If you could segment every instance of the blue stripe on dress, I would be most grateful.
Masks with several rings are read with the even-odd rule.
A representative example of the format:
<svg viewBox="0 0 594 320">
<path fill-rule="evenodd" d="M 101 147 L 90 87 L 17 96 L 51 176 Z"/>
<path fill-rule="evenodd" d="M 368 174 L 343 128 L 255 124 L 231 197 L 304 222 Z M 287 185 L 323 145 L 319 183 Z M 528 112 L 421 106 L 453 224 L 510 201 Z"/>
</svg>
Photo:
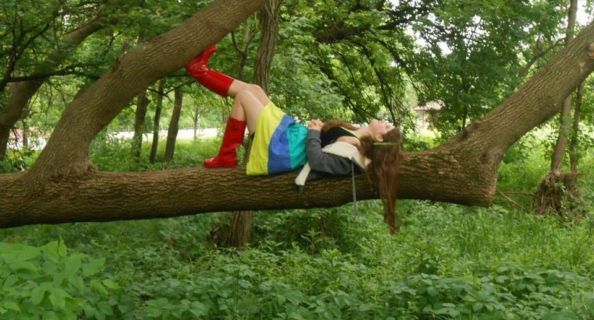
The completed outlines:
<svg viewBox="0 0 594 320">
<path fill-rule="evenodd" d="M 306 146 L 308 133 L 308 129 L 302 125 L 296 123 L 292 123 L 289 127 L 287 131 L 289 145 L 291 164 L 291 169 L 293 170 L 304 165 L 307 162 L 306 151 L 305 152 Z"/>
<path fill-rule="evenodd" d="M 287 129 L 290 124 L 294 122 L 293 118 L 285 114 L 279 125 L 275 130 L 271 138 L 269 146 L 268 171 L 268 174 L 273 174 L 290 171 L 292 170 L 291 165 L 291 161 L 288 138 L 287 137 Z"/>
</svg>

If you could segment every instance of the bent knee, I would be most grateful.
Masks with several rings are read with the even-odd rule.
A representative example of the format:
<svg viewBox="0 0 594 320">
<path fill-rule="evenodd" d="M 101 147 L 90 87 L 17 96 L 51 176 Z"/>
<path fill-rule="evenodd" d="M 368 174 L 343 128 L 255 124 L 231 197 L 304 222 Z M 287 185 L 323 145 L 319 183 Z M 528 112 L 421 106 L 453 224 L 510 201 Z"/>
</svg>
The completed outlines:
<svg viewBox="0 0 594 320">
<path fill-rule="evenodd" d="M 250 90 L 263 104 L 267 104 L 269 102 L 269 98 L 268 96 L 261 86 L 254 84 L 250 84 Z"/>
<path fill-rule="evenodd" d="M 254 99 L 256 98 L 254 94 L 251 89 L 247 88 L 244 89 L 236 93 L 235 98 L 235 99 L 239 99 L 241 101 L 249 100 Z"/>
<path fill-rule="evenodd" d="M 249 87 L 252 92 L 257 95 L 265 94 L 265 93 L 261 86 L 256 84 L 249 84 Z"/>
</svg>

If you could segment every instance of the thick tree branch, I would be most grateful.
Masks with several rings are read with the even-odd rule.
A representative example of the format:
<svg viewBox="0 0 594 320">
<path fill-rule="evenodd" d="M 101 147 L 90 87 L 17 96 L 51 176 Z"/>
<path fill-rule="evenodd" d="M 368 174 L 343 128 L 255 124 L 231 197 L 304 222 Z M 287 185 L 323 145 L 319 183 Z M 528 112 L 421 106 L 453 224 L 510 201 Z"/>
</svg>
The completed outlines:
<svg viewBox="0 0 594 320">
<path fill-rule="evenodd" d="M 45 181 L 49 179 L 71 174 L 83 174 L 94 167 L 89 161 L 89 146 L 94 137 L 127 105 L 129 101 L 152 83 L 166 75 L 179 69 L 208 45 L 217 42 L 253 13 L 261 7 L 263 0 L 242 1 L 238 0 L 219 0 L 212 3 L 187 20 L 181 23 L 171 30 L 158 36 L 148 43 L 142 44 L 122 55 L 107 73 L 83 92 L 77 95 L 75 99 L 66 109 L 41 155 L 29 173 L 29 181 Z M 71 168 L 64 168 L 65 163 L 71 163 Z"/>
<path fill-rule="evenodd" d="M 490 156 L 501 157 L 505 150 L 531 129 L 543 123 L 558 113 L 564 100 L 594 69 L 594 57 L 590 55 L 589 46 L 594 40 L 594 23 L 591 23 L 555 57 L 544 66 L 541 70 L 525 83 L 508 99 L 481 119 L 472 123 L 464 129 L 462 133 L 447 142 L 445 146 L 453 146 L 463 141 L 470 140 L 474 143 L 488 142 L 492 144 Z"/>
<path fill-rule="evenodd" d="M 35 223 L 56 223 L 74 221 L 102 221 L 149 218 L 158 218 L 212 212 L 239 210 L 265 210 L 338 206 L 352 201 L 350 177 L 325 179 L 308 183 L 303 194 L 297 192 L 294 183 L 295 174 L 253 177 L 246 176 L 244 166 L 236 169 L 209 170 L 201 168 L 139 173 L 116 173 L 98 172 L 87 179 L 69 183 L 62 181 L 52 183 L 43 196 L 31 194 L 22 174 L 10 174 L 0 175 L 0 185 L 7 187 L 0 189 L 0 228 Z M 431 199 L 466 204 L 489 204 L 490 200 L 485 189 L 479 186 L 485 184 L 480 177 L 472 177 L 478 172 L 465 173 L 466 169 L 451 153 L 429 151 L 421 153 L 405 155 L 402 163 L 401 190 L 400 198 Z M 357 198 L 362 200 L 378 198 L 370 187 L 366 175 L 357 177 Z M 468 192 L 460 192 L 460 186 L 472 186 Z M 477 170 L 483 169 L 478 163 Z"/>
<path fill-rule="evenodd" d="M 188 169 L 141 173 L 106 173 L 90 171 L 88 175 L 79 174 L 86 168 L 79 155 L 69 150 L 67 137 L 58 136 L 50 147 L 53 152 L 41 154 L 47 159 L 33 172 L 26 174 L 0 174 L 0 226 L 12 226 L 36 223 L 55 223 L 71 221 L 100 221 L 174 216 L 214 211 L 303 208 L 336 206 L 351 201 L 351 187 L 349 178 L 330 178 L 308 184 L 303 195 L 295 191 L 293 181 L 294 173 L 277 176 L 247 177 L 243 168 L 214 170 Z M 465 204 L 490 204 L 496 189 L 497 167 L 505 150 L 522 135 L 557 113 L 561 102 L 594 68 L 594 24 L 591 24 L 541 70 L 512 96 L 484 118 L 471 124 L 459 135 L 437 148 L 418 153 L 405 153 L 402 158 L 399 178 L 400 198 L 425 199 Z M 117 107 L 109 109 L 113 99 L 99 95 L 106 91 L 91 88 L 83 94 L 102 102 L 95 107 L 106 107 L 105 113 L 97 112 L 82 113 L 62 120 L 80 126 L 70 127 L 62 122 L 61 135 L 70 134 L 72 148 L 87 149 L 87 144 L 80 145 L 79 139 L 91 136 L 109 120 Z M 131 62 L 130 57 L 123 57 L 113 71 L 117 76 L 112 84 L 125 86 L 124 90 L 136 89 L 116 80 L 120 78 L 128 82 L 139 81 L 147 76 L 154 77 L 175 69 L 202 48 L 188 48 L 179 44 L 170 49 L 185 54 L 177 55 L 166 50 L 167 56 L 175 56 L 175 61 L 147 73 Z M 357 181 L 358 199 L 376 198 L 366 177 L 361 175 Z M 142 67 L 152 66 L 154 47 L 137 49 L 132 57 L 143 60 Z M 65 171 L 59 171 L 63 176 L 45 174 L 44 170 L 57 164 L 68 163 L 69 156 L 74 156 L 74 166 L 67 166 Z M 124 94 L 116 88 L 106 85 L 115 96 Z M 44 183 L 47 187 L 36 191 L 35 183 Z M 85 104 L 75 104 L 78 109 L 85 109 Z M 131 76 L 130 69 L 142 73 Z M 226 11 L 214 4 L 219 13 Z M 74 177 L 70 176 L 68 170 L 76 171 Z M 63 143 L 64 147 L 56 146 L 57 142 Z M 79 131 L 89 125 L 86 132 Z M 114 100 L 119 103 L 126 99 Z M 86 103 L 93 104 L 91 98 Z"/>
</svg>

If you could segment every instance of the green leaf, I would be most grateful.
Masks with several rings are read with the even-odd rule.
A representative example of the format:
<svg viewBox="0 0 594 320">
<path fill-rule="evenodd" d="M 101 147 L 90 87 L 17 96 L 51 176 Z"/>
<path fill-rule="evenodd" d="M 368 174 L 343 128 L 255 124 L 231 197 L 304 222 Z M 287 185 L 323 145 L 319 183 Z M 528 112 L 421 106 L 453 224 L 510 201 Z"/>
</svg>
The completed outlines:
<svg viewBox="0 0 594 320">
<path fill-rule="evenodd" d="M 39 256 L 40 254 L 39 249 L 29 246 L 20 245 L 16 245 L 8 248 L 8 253 L 0 254 L 0 258 L 9 264 L 15 262 L 19 262 L 31 260 Z"/>
<path fill-rule="evenodd" d="M 12 271 L 28 271 L 34 273 L 38 272 L 38 267 L 34 264 L 32 262 L 26 261 L 18 261 L 16 262 L 10 263 L 9 266 Z"/>
<path fill-rule="evenodd" d="M 41 248 L 46 258 L 55 263 L 57 263 L 60 259 L 60 253 L 58 241 L 53 241 L 41 247 Z"/>
<path fill-rule="evenodd" d="M 98 259 L 94 259 L 89 262 L 83 269 L 83 275 L 86 277 L 92 276 L 97 274 L 103 270 L 105 262 L 105 258 L 100 258 Z"/>
<path fill-rule="evenodd" d="M 42 318 L 45 320 L 61 320 L 61 319 L 57 314 L 57 313 L 53 311 L 49 311 L 44 313 Z"/>
<path fill-rule="evenodd" d="M 241 288 L 248 289 L 252 287 L 251 283 L 248 281 L 241 279 L 243 280 L 239 280 L 239 285 Z"/>
<path fill-rule="evenodd" d="M 62 289 L 58 288 L 50 288 L 49 291 L 49 299 L 52 305 L 53 306 L 60 309 L 64 309 L 65 307 L 66 302 L 65 298 L 70 296 L 67 292 Z"/>
<path fill-rule="evenodd" d="M 91 288 L 96 292 L 100 293 L 102 295 L 106 295 L 109 293 L 101 283 L 100 281 L 93 279 L 90 283 Z"/>
<path fill-rule="evenodd" d="M 4 301 L 1 306 L 6 309 L 8 310 L 12 310 L 18 312 L 22 311 L 21 310 L 18 303 L 17 302 L 13 300 L 8 300 L 10 301 Z"/>
<path fill-rule="evenodd" d="M 428 294 L 432 297 L 434 297 L 438 295 L 438 291 L 433 287 L 431 286 L 426 289 Z"/>
<path fill-rule="evenodd" d="M 193 301 L 189 310 L 194 316 L 199 317 L 208 315 L 208 307 L 204 304 L 198 301 Z"/>
<path fill-rule="evenodd" d="M 566 311 L 560 311 L 556 312 L 550 312 L 546 314 L 541 318 L 544 320 L 575 320 L 579 319 L 576 315 L 570 312 Z"/>
<path fill-rule="evenodd" d="M 80 291 L 82 291 L 84 288 L 84 282 L 82 277 L 77 275 L 75 276 L 71 276 L 69 279 L 70 284 L 72 284 L 72 286 Z"/>
<path fill-rule="evenodd" d="M 58 253 L 61 256 L 66 256 L 67 254 L 67 248 L 63 240 L 59 240 L 57 245 Z"/>
<path fill-rule="evenodd" d="M 104 279 L 106 280 L 102 280 L 103 285 L 108 288 L 111 289 L 115 290 L 120 288 L 118 284 L 112 280 L 110 279 Z"/>
<path fill-rule="evenodd" d="M 68 275 L 73 275 L 77 273 L 81 265 L 83 256 L 79 254 L 78 254 L 67 257 L 65 260 L 65 265 L 66 265 L 65 269 L 65 273 Z"/>
<path fill-rule="evenodd" d="M 32 302 L 35 305 L 39 305 L 42 301 L 45 295 L 46 289 L 44 286 L 38 286 L 32 290 L 31 296 Z"/>
</svg>

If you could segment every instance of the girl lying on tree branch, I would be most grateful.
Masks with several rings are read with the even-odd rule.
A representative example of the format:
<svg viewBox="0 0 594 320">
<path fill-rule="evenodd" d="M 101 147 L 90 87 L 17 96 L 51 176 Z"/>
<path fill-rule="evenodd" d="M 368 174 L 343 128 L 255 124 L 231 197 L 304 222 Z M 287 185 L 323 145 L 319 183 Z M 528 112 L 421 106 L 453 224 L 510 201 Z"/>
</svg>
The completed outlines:
<svg viewBox="0 0 594 320">
<path fill-rule="evenodd" d="M 216 46 L 210 46 L 187 64 L 186 69 L 197 81 L 210 90 L 224 97 L 230 96 L 234 98 L 233 105 L 218 155 L 203 162 L 206 168 L 237 167 L 237 149 L 243 142 L 246 127 L 254 136 L 246 171 L 247 175 L 271 175 L 295 170 L 303 167 L 295 182 L 303 188 L 305 182 L 328 175 L 343 176 L 363 172 L 367 172 L 384 205 L 384 217 L 389 226 L 391 234 L 398 231 L 399 227 L 395 213 L 395 203 L 397 198 L 398 166 L 400 155 L 401 135 L 399 129 L 384 121 L 373 119 L 367 125 L 358 127 L 339 120 L 323 122 L 317 119 L 309 121 L 308 128 L 296 122 L 294 118 L 287 115 L 272 102 L 260 86 L 241 81 L 208 68 L 207 62 L 216 50 Z"/>
</svg>

